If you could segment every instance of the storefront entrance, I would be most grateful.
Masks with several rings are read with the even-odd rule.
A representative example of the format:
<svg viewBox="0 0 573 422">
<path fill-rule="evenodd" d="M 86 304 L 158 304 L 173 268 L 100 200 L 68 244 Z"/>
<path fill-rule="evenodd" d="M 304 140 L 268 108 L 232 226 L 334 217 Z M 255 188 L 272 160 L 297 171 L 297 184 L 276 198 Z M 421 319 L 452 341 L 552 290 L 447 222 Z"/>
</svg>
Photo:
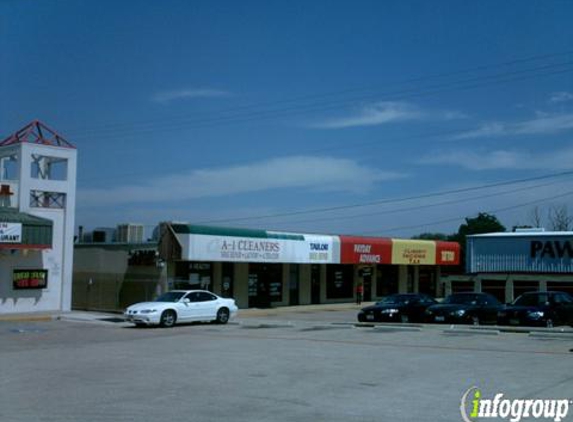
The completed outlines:
<svg viewBox="0 0 573 422">
<path fill-rule="evenodd" d="M 359 275 L 362 279 L 363 289 L 363 294 L 362 301 L 368 302 L 372 300 L 372 289 L 373 267 L 364 267 L 359 270 Z"/>
<path fill-rule="evenodd" d="M 282 264 L 256 264 L 249 264 L 248 289 L 249 303 L 249 307 L 263 308 L 267 308 L 271 306 L 271 302 L 282 302 Z"/>
<path fill-rule="evenodd" d="M 311 265 L 311 304 L 320 304 L 320 266 L 315 264 Z"/>
<path fill-rule="evenodd" d="M 294 306 L 299 305 L 300 286 L 299 277 L 299 264 L 291 264 L 289 270 L 289 305 Z"/>
</svg>

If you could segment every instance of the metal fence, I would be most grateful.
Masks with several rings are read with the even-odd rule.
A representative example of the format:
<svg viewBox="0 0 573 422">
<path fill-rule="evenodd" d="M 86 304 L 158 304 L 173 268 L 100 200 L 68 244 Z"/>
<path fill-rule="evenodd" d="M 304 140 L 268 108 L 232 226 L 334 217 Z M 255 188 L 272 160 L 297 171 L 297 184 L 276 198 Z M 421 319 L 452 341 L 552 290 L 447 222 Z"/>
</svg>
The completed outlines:
<svg viewBox="0 0 573 422">
<path fill-rule="evenodd" d="M 72 309 L 81 310 L 115 312 L 123 311 L 128 306 L 134 303 L 153 300 L 157 296 L 161 289 L 161 284 L 159 279 L 121 279 L 93 277 L 77 280 L 76 278 L 73 283 L 72 296 Z"/>
</svg>

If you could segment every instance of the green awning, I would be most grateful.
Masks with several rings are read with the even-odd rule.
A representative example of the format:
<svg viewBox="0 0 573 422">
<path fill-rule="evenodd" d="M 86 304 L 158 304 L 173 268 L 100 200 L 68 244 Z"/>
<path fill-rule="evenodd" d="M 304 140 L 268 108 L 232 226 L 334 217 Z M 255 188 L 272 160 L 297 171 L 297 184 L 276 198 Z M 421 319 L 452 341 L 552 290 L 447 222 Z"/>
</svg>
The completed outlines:
<svg viewBox="0 0 573 422">
<path fill-rule="evenodd" d="M 171 226 L 173 230 L 176 234 L 221 236 L 240 237 L 255 238 L 272 239 L 295 240 L 304 240 L 304 235 L 300 234 L 269 231 L 256 229 L 236 228 L 205 226 L 172 223 Z"/>
<path fill-rule="evenodd" d="M 53 228 L 53 224 L 51 220 L 43 218 L 20 212 L 16 208 L 0 207 L 0 223 L 22 224 L 21 237 L 20 242 L 6 242 L 0 241 L 0 248 L 7 249 L 48 249 L 52 247 Z"/>
</svg>

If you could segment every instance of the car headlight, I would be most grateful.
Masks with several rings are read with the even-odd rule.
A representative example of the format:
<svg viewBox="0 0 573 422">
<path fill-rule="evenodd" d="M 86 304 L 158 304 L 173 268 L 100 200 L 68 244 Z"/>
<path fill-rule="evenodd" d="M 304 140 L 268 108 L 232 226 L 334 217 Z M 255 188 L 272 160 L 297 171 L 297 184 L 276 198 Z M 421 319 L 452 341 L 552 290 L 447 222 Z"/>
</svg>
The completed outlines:
<svg viewBox="0 0 573 422">
<path fill-rule="evenodd" d="M 502 317 L 502 318 L 507 316 L 507 312 L 505 311 L 499 311 L 497 315 L 498 317 Z"/>
<path fill-rule="evenodd" d="M 141 314 L 148 314 L 153 313 L 158 311 L 155 309 L 145 309 L 140 311 Z"/>
<path fill-rule="evenodd" d="M 452 313 L 453 315 L 461 317 L 462 316 L 466 314 L 466 311 L 462 309 L 458 309 L 460 310 L 457 310 Z"/>
<path fill-rule="evenodd" d="M 544 317 L 544 312 L 542 311 L 532 311 L 528 313 L 528 316 L 533 319 L 538 319 Z"/>
<path fill-rule="evenodd" d="M 394 314 L 400 312 L 398 311 L 400 310 L 396 309 L 390 308 L 392 309 L 383 309 L 381 312 L 381 313 L 386 314 Z"/>
<path fill-rule="evenodd" d="M 426 309 L 425 314 L 427 315 L 431 315 L 433 314 L 432 310 L 428 309 Z"/>
</svg>

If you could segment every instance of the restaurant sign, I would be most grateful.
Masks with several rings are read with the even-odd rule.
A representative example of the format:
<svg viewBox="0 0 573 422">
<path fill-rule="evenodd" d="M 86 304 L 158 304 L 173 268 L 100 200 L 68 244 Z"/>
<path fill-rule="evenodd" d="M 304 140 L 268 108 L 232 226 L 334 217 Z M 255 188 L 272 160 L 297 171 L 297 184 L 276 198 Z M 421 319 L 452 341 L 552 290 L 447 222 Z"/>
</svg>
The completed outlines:
<svg viewBox="0 0 573 422">
<path fill-rule="evenodd" d="M 21 243 L 22 239 L 22 223 L 14 223 L 0 222 L 0 243 Z"/>
</svg>

